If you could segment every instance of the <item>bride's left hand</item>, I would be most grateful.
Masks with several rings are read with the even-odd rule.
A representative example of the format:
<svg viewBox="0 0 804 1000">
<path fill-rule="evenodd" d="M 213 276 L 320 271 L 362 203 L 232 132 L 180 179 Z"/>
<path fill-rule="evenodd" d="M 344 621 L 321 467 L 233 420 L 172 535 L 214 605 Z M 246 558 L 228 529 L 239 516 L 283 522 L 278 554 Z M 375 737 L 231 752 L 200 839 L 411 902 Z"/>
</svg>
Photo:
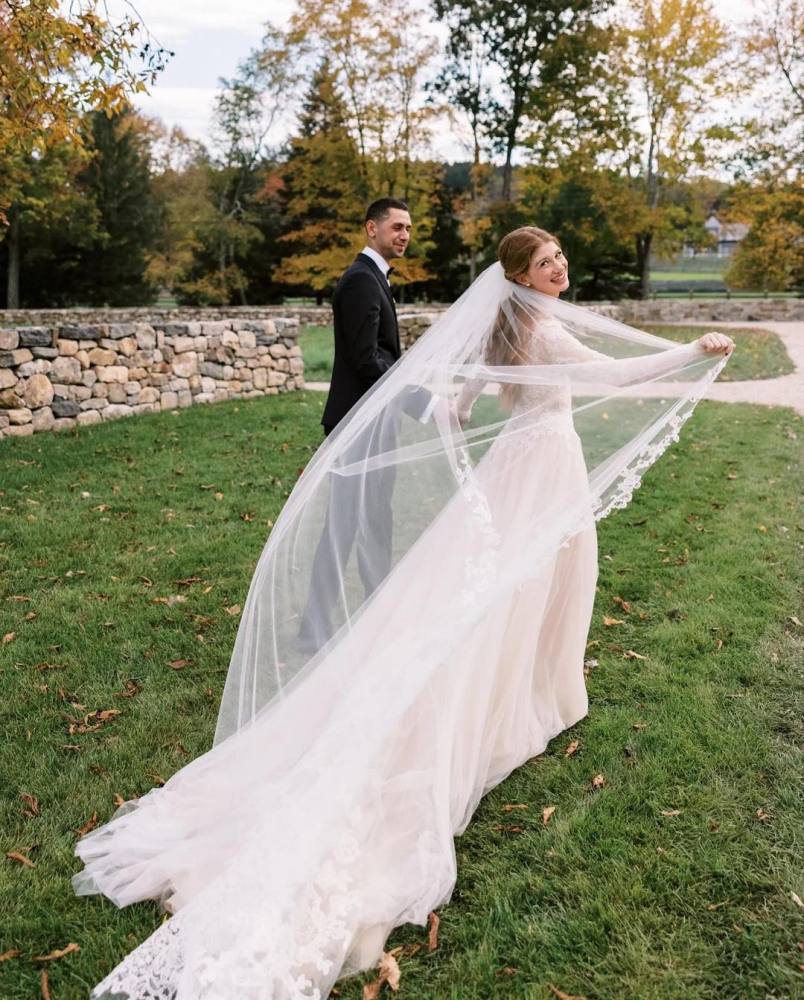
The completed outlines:
<svg viewBox="0 0 804 1000">
<path fill-rule="evenodd" d="M 728 336 L 724 334 L 716 332 L 709 332 L 698 338 L 698 343 L 703 350 L 710 353 L 724 353 L 729 356 L 734 348 L 734 341 Z"/>
</svg>

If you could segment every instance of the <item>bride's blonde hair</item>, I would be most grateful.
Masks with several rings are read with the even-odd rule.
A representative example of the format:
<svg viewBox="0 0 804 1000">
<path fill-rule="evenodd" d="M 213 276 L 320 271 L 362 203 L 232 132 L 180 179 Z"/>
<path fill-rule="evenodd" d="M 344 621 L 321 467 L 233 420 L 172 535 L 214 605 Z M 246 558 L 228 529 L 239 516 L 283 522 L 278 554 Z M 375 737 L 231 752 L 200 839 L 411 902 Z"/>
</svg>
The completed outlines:
<svg viewBox="0 0 804 1000">
<path fill-rule="evenodd" d="M 535 314 L 512 296 L 500 308 L 487 347 L 487 362 L 493 366 L 508 366 L 533 363 L 528 349 L 533 330 Z M 498 256 L 506 278 L 511 282 L 527 272 L 533 256 L 539 248 L 549 242 L 560 243 L 555 236 L 543 229 L 533 226 L 524 226 L 512 231 L 502 238 L 498 248 Z M 512 408 L 522 387 L 516 383 L 503 383 L 500 393 L 500 402 L 508 408 Z"/>
</svg>

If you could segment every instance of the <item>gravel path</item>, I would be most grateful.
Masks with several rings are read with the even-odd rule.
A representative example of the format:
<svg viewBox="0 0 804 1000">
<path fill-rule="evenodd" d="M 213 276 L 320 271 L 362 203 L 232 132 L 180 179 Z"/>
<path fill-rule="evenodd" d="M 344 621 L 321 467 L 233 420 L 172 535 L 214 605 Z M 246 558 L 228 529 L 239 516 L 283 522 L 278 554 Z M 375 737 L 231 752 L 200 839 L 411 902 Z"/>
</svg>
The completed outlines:
<svg viewBox="0 0 804 1000">
<path fill-rule="evenodd" d="M 725 402 L 741 402 L 772 406 L 790 407 L 804 416 L 804 322 L 773 322 L 751 323 L 740 323 L 694 324 L 707 328 L 752 328 L 769 330 L 777 334 L 783 342 L 796 369 L 793 373 L 775 378 L 733 382 L 715 382 L 708 390 L 705 398 Z M 307 382 L 305 388 L 315 391 L 329 391 L 329 382 Z M 661 395 L 661 385 L 656 385 L 656 394 Z M 693 324 L 685 323 L 680 325 L 688 326 Z"/>
</svg>

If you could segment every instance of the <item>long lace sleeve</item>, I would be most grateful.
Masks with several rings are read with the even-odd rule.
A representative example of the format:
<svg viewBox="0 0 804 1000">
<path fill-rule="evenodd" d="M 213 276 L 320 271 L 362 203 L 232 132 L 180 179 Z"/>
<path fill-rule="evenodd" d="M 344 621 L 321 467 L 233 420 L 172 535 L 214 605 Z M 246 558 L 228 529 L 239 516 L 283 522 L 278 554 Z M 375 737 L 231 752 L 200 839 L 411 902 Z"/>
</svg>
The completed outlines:
<svg viewBox="0 0 804 1000">
<path fill-rule="evenodd" d="M 626 358 L 615 358 L 592 349 L 583 344 L 560 323 L 546 323 L 541 326 L 534 345 L 537 364 L 559 364 L 568 366 L 568 374 L 573 381 L 602 383 L 622 387 L 670 374 L 698 357 L 705 358 L 705 352 L 699 345 L 697 340 L 687 344 L 646 355 Z"/>
<path fill-rule="evenodd" d="M 458 395 L 456 401 L 456 407 L 458 416 L 462 423 L 467 423 L 470 417 L 474 403 L 487 383 L 487 380 L 482 378 L 470 378 L 464 382 Z"/>
</svg>

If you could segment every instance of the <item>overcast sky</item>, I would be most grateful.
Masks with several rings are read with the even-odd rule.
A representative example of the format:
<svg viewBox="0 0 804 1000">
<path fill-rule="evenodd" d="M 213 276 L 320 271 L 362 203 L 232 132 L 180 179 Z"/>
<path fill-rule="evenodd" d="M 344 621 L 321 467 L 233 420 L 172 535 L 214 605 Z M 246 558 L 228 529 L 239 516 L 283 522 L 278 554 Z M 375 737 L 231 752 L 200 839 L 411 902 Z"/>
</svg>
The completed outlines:
<svg viewBox="0 0 804 1000">
<path fill-rule="evenodd" d="M 294 0 L 182 0 L 170 6 L 162 0 L 133 0 L 133 7 L 158 42 L 175 53 L 149 94 L 138 98 L 137 103 L 144 113 L 161 118 L 168 126 L 178 125 L 192 137 L 208 143 L 212 104 L 219 78 L 233 75 L 238 64 L 261 39 L 263 23 L 268 19 L 280 24 L 286 23 L 295 6 Z M 726 21 L 736 25 L 750 13 L 750 0 L 715 0 L 715 8 Z M 460 142 L 451 142 L 443 133 L 437 151 L 443 156 L 454 158 L 461 156 Z M 124 0 L 109 0 L 109 10 L 113 15 L 132 10 Z"/>
</svg>

